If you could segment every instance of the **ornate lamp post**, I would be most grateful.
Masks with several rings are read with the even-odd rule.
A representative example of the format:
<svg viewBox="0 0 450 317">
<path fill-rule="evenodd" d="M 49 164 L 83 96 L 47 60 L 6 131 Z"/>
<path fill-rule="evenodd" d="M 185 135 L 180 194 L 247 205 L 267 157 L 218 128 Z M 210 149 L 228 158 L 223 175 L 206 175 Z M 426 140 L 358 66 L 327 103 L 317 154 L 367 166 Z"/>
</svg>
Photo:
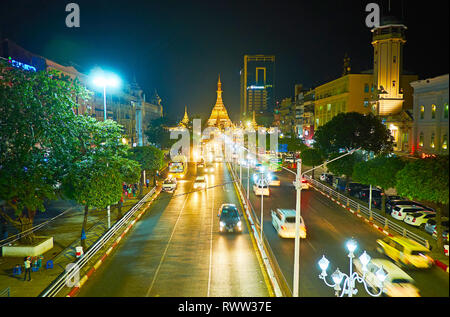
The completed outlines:
<svg viewBox="0 0 450 317">
<path fill-rule="evenodd" d="M 343 273 L 337 268 L 335 272 L 331 276 L 333 283 L 329 283 L 326 279 L 327 275 L 326 271 L 330 262 L 324 256 L 317 262 L 322 271 L 318 278 L 323 280 L 326 285 L 334 289 L 336 297 L 342 297 L 347 294 L 349 298 L 357 294 L 358 290 L 354 287 L 356 282 L 363 284 L 366 291 L 371 297 L 379 297 L 383 292 L 383 284 L 387 274 L 385 270 L 381 267 L 379 269 L 375 274 L 378 281 L 379 293 L 373 293 L 368 289 L 368 285 L 366 280 L 367 266 L 371 259 L 365 250 L 359 258 L 362 265 L 363 276 L 360 276 L 357 272 L 353 272 L 353 258 L 355 257 L 354 252 L 357 247 L 357 242 L 352 239 L 347 242 L 346 246 L 349 252 L 348 256 L 350 260 L 350 271 L 349 275 Z M 342 282 L 343 283 L 342 290 L 341 287 Z"/>
</svg>

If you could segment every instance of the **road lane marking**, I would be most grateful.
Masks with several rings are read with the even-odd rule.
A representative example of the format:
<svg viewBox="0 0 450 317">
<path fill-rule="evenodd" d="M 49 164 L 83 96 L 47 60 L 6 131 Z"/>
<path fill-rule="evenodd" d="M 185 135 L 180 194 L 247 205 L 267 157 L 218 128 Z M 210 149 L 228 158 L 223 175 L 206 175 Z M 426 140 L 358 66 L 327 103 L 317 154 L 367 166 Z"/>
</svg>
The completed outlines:
<svg viewBox="0 0 450 317">
<path fill-rule="evenodd" d="M 207 297 L 210 297 L 211 277 L 212 273 L 212 260 L 213 240 L 213 233 L 214 213 L 214 208 L 215 192 L 215 188 L 212 188 L 212 196 L 211 215 L 211 223 L 210 242 L 210 250 L 209 269 L 208 284 L 207 293 Z"/>
<path fill-rule="evenodd" d="M 186 204 L 188 200 L 190 193 L 188 193 L 179 214 L 175 224 L 168 242 L 159 264 L 155 273 L 151 284 L 146 294 L 146 298 L 147 296 L 148 298 L 151 291 L 156 280 L 158 274 L 163 262 L 164 262 L 166 255 L 172 239 L 173 237 L 178 223 L 184 210 Z"/>
</svg>

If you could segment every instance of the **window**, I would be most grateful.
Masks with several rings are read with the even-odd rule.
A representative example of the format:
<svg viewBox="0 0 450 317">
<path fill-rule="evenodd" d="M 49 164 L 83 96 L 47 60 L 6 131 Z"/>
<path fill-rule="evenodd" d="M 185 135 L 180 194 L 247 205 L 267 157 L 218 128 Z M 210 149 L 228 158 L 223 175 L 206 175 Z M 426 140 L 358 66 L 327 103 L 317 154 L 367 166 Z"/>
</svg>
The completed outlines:
<svg viewBox="0 0 450 317">
<path fill-rule="evenodd" d="M 393 56 L 393 63 L 396 63 L 396 56 Z"/>
<path fill-rule="evenodd" d="M 419 146 L 422 147 L 423 147 L 424 143 L 424 134 L 425 133 L 421 132 L 419 138 Z"/>
<path fill-rule="evenodd" d="M 424 119 L 425 107 L 422 105 L 420 108 L 420 119 L 424 120 L 422 119 Z"/>
<path fill-rule="evenodd" d="M 448 148 L 448 137 L 449 136 L 445 135 L 444 134 L 442 144 L 442 148 L 443 150 L 447 150 Z"/>
<path fill-rule="evenodd" d="M 331 104 L 327 104 L 327 111 L 331 111 Z"/>
<path fill-rule="evenodd" d="M 432 107 L 432 119 L 435 119 L 436 117 L 436 105 L 433 104 Z"/>
<path fill-rule="evenodd" d="M 369 105 L 369 101 L 368 100 L 364 100 L 364 107 L 368 107 Z"/>
<path fill-rule="evenodd" d="M 367 93 L 369 93 L 369 84 L 365 84 L 364 88 L 364 92 Z"/>
<path fill-rule="evenodd" d="M 444 118 L 447 119 L 449 118 L 448 113 L 449 115 L 449 108 L 448 103 L 444 105 Z"/>
<path fill-rule="evenodd" d="M 430 144 L 431 148 L 435 148 L 435 133 L 433 132 L 431 136 L 431 140 Z"/>
</svg>

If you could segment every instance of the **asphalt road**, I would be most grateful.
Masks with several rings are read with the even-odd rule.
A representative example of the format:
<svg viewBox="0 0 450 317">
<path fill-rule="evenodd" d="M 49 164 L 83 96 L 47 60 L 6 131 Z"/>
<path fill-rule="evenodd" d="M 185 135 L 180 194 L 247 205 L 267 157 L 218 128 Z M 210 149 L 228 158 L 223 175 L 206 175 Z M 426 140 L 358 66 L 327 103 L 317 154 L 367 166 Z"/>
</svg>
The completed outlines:
<svg viewBox="0 0 450 317">
<path fill-rule="evenodd" d="M 348 252 L 345 247 L 346 241 L 353 237 L 358 243 L 358 249 L 354 252 L 358 258 L 364 249 L 373 258 L 383 257 L 375 251 L 376 239 L 386 237 L 381 233 L 313 189 L 308 190 L 302 190 L 301 213 L 307 227 L 307 238 L 300 241 L 300 296 L 315 297 L 334 296 L 334 291 L 325 285 L 323 281 L 319 279 L 320 269 L 317 263 L 324 254 L 330 262 L 328 272 L 329 276 L 338 267 L 343 272 L 349 274 L 349 265 Z M 270 187 L 271 195 L 264 198 L 264 220 L 263 229 L 285 277 L 292 291 L 294 252 L 294 239 L 283 239 L 278 236 L 271 222 L 271 215 L 270 210 L 278 208 L 295 209 L 296 195 L 293 183 L 295 176 L 287 171 L 277 173 L 281 181 L 281 187 Z M 426 270 L 405 270 L 415 281 L 422 296 L 432 297 L 449 296 L 449 274 L 436 267 Z M 260 216 L 260 196 L 255 197 L 252 187 L 252 172 L 250 172 L 250 199 L 257 215 Z M 242 174 L 244 187 L 247 188 L 247 169 L 243 167 Z M 367 296 L 363 288 L 359 287 L 359 292 L 357 296 Z M 239 175 L 239 167 L 237 166 L 237 175 Z"/>
<path fill-rule="evenodd" d="M 224 164 L 217 164 L 215 172 L 207 177 L 209 189 L 193 192 L 193 186 L 196 173 L 195 167 L 191 167 L 185 181 L 179 181 L 178 187 L 174 194 L 162 193 L 115 251 L 81 289 L 78 296 L 87 297 L 209 297 L 266 297 L 270 295 L 250 236 L 245 225 L 245 231 L 240 234 L 219 234 L 218 209 L 222 203 L 234 203 L 241 209 L 231 178 Z"/>
</svg>

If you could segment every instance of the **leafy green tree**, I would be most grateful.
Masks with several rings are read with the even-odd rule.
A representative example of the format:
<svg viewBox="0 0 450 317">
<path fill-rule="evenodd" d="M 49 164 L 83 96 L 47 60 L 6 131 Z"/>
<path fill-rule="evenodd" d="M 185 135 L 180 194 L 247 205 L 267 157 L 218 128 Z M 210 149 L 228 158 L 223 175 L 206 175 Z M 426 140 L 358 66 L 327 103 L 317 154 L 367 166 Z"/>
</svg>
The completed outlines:
<svg viewBox="0 0 450 317">
<path fill-rule="evenodd" d="M 287 144 L 288 151 L 291 152 L 301 152 L 310 148 L 302 142 L 302 140 L 291 135 L 288 137 L 284 136 L 283 138 L 279 138 L 279 144 Z"/>
<path fill-rule="evenodd" d="M 31 228 L 37 211 L 45 212 L 44 201 L 57 198 L 59 185 L 75 155 L 72 150 L 72 144 L 77 141 L 73 131 L 76 116 L 73 110 L 78 106 L 77 101 L 82 102 L 87 99 L 89 95 L 86 89 L 76 81 L 62 79 L 61 73 L 54 71 L 28 72 L 15 68 L 0 60 L 0 197 L 14 212 L 0 211 L 1 216 L 22 232 Z M 33 234 L 22 235 L 22 242 L 32 243 Z"/>
<path fill-rule="evenodd" d="M 381 188 L 383 192 L 381 206 L 383 214 L 385 212 L 385 205 L 386 199 L 385 190 L 396 187 L 396 174 L 405 167 L 405 162 L 401 159 L 397 157 L 378 156 L 373 159 L 366 161 L 359 162 L 354 166 L 353 177 L 354 180 L 368 185 L 377 186 Z"/>
<path fill-rule="evenodd" d="M 155 185 L 155 181 L 156 171 L 162 167 L 163 163 L 164 155 L 162 151 L 155 147 L 151 146 L 144 146 L 142 147 L 137 147 L 130 149 L 129 154 L 129 158 L 140 163 L 142 169 L 141 173 L 140 184 L 140 192 L 139 196 L 142 197 L 143 188 L 145 180 L 144 179 L 144 170 L 147 170 L 153 178 L 154 183 Z"/>
<path fill-rule="evenodd" d="M 144 133 L 147 137 L 148 141 L 152 144 L 159 146 L 163 149 L 170 148 L 177 140 L 170 140 L 170 132 L 168 128 L 173 127 L 177 124 L 171 119 L 167 117 L 161 117 L 151 121 L 148 126 Z"/>
<path fill-rule="evenodd" d="M 355 151 L 354 153 L 343 157 L 343 158 L 334 161 L 330 163 L 327 163 L 327 167 L 329 171 L 330 171 L 334 174 L 339 176 L 344 175 L 346 183 L 348 183 L 350 178 L 352 178 L 355 164 L 360 163 L 363 159 L 361 154 Z M 342 155 L 342 153 L 334 153 L 330 155 L 329 160 L 336 158 Z"/>
<path fill-rule="evenodd" d="M 396 187 L 398 194 L 413 200 L 417 200 L 425 202 L 436 210 L 436 220 L 437 240 L 438 249 L 442 250 L 443 245 L 441 220 L 442 216 L 442 212 L 449 203 L 449 156 L 439 156 L 434 158 L 419 159 L 408 162 L 404 168 L 398 172 L 397 177 Z"/>
<path fill-rule="evenodd" d="M 324 125 L 318 128 L 315 134 L 315 147 L 321 150 L 327 156 L 333 153 L 337 153 L 343 149 L 348 151 L 360 148 L 369 152 L 373 152 L 374 154 L 389 153 L 393 151 L 393 138 L 388 128 L 382 123 L 380 119 L 372 114 L 365 115 L 354 112 L 348 113 L 341 113 L 337 115 Z"/>
<path fill-rule="evenodd" d="M 312 166 L 312 168 L 321 164 L 324 162 L 324 158 L 322 153 L 317 149 L 311 148 L 310 148 L 303 150 L 300 154 L 300 156 L 302 160 L 302 164 L 304 164 L 308 166 Z M 312 177 L 314 180 L 314 169 L 312 172 Z"/>
<path fill-rule="evenodd" d="M 88 217 L 89 207 L 94 207 L 99 209 L 103 209 L 110 205 L 118 203 L 122 195 L 122 184 L 125 180 L 137 182 L 139 177 L 140 165 L 136 162 L 127 158 L 127 147 L 121 142 L 122 136 L 122 127 L 112 120 L 108 120 L 103 122 L 87 116 L 77 116 L 77 124 L 73 131 L 77 136 L 78 142 L 73 150 L 78 154 L 68 169 L 68 173 L 64 181 L 63 186 L 65 194 L 70 198 L 85 206 L 84 211 L 84 217 L 82 227 L 82 233 L 86 231 L 86 226 Z M 84 238 L 81 241 L 83 247 L 86 247 Z"/>
</svg>

